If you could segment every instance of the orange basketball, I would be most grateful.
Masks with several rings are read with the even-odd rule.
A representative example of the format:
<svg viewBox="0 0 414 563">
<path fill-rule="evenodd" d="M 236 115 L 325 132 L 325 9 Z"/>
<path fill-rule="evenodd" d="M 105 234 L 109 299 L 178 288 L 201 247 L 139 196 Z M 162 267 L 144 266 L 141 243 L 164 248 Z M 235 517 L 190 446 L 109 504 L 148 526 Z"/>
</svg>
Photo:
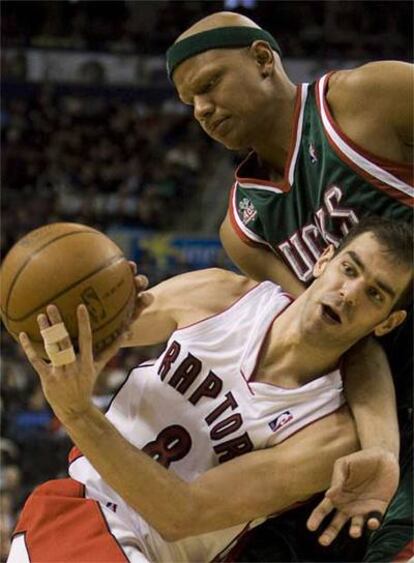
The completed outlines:
<svg viewBox="0 0 414 563">
<path fill-rule="evenodd" d="M 84 225 L 72 223 L 56 223 L 41 227 L 29 233 L 14 245 L 5 258 L 0 271 L 1 317 L 9 333 L 17 339 L 20 332 L 26 332 L 40 354 L 46 356 L 36 319 L 39 313 L 44 312 L 48 304 L 55 304 L 59 309 L 74 344 L 78 336 L 76 310 L 79 304 L 84 303 L 88 309 L 93 333 L 94 352 L 99 352 L 111 343 L 122 331 L 133 313 L 136 294 L 133 274 L 127 260 L 119 247 L 101 232 Z"/>
</svg>

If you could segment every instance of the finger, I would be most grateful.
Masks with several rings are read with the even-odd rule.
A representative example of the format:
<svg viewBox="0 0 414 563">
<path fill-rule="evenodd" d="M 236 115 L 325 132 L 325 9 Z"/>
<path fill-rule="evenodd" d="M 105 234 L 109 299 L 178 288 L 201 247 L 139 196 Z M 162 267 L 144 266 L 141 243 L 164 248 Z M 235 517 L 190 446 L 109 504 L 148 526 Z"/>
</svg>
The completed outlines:
<svg viewBox="0 0 414 563">
<path fill-rule="evenodd" d="M 29 362 L 35 370 L 39 375 L 41 377 L 45 377 L 48 372 L 48 364 L 44 360 L 39 357 L 31 343 L 31 342 L 27 334 L 23 332 L 19 334 L 19 341 L 24 352 Z"/>
<path fill-rule="evenodd" d="M 82 364 L 86 366 L 92 366 L 94 361 L 93 357 L 92 332 L 89 315 L 87 308 L 84 304 L 80 304 L 77 309 L 78 333 L 79 352 Z"/>
<path fill-rule="evenodd" d="M 329 499 L 325 497 L 316 507 L 312 512 L 310 516 L 307 521 L 307 528 L 311 531 L 316 531 L 326 516 L 332 511 L 334 507 L 332 503 Z"/>
<path fill-rule="evenodd" d="M 346 482 L 349 475 L 349 465 L 347 460 L 344 456 L 344 458 L 337 459 L 334 465 L 331 482 L 329 489 L 325 493 L 327 498 L 333 499 L 338 494 L 343 493 L 343 487 Z"/>
<path fill-rule="evenodd" d="M 349 535 L 353 538 L 357 538 L 361 537 L 365 523 L 365 518 L 362 516 L 354 516 L 351 521 L 351 523 L 349 531 Z"/>
<path fill-rule="evenodd" d="M 383 518 L 383 513 L 379 511 L 372 511 L 368 513 L 367 518 L 367 525 L 370 530 L 374 530 L 378 529 L 381 525 Z"/>
<path fill-rule="evenodd" d="M 135 277 L 137 273 L 137 267 L 136 263 L 132 261 L 128 261 L 128 263 L 131 269 L 134 276 Z"/>
<path fill-rule="evenodd" d="M 149 284 L 149 280 L 146 276 L 141 274 L 142 275 L 139 275 L 135 276 L 135 282 L 136 288 L 138 292 L 145 291 L 147 288 Z"/>
<path fill-rule="evenodd" d="M 56 306 L 52 304 L 47 306 L 46 310 L 49 321 L 51 325 L 55 325 L 64 322 L 61 315 L 59 310 Z M 58 342 L 60 350 L 65 350 L 72 347 L 72 342 L 69 335 Z"/>
<path fill-rule="evenodd" d="M 145 308 L 149 306 L 154 300 L 154 295 L 149 292 L 142 292 L 137 295 L 137 305 L 143 308 Z"/>
<path fill-rule="evenodd" d="M 131 319 L 131 323 L 138 319 L 140 315 L 147 307 L 154 302 L 154 295 L 148 292 L 138 293 L 136 300 L 135 307 Z"/>
<path fill-rule="evenodd" d="M 43 313 L 42 313 L 37 316 L 37 322 L 40 332 L 50 327 L 50 323 L 47 315 Z M 46 345 L 43 339 L 43 345 L 47 355 L 49 359 L 50 360 L 48 352 L 46 349 Z"/>
<path fill-rule="evenodd" d="M 43 313 L 42 313 L 37 316 L 37 322 L 40 330 L 43 330 L 49 327 L 50 325 L 49 319 L 47 315 Z"/>
<path fill-rule="evenodd" d="M 328 546 L 334 541 L 338 534 L 349 519 L 348 515 L 341 512 L 337 512 L 332 520 L 328 526 L 319 537 L 319 543 L 324 546 Z"/>
</svg>

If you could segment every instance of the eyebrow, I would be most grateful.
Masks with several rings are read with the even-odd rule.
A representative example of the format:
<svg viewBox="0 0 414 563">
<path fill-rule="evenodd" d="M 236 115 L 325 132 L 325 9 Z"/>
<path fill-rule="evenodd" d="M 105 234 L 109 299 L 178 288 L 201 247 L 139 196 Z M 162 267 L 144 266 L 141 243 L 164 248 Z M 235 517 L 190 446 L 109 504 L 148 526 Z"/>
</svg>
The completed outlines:
<svg viewBox="0 0 414 563">
<path fill-rule="evenodd" d="M 190 104 L 195 91 L 205 82 L 210 80 L 216 76 L 221 70 L 219 67 L 212 68 L 207 65 L 203 68 L 195 72 L 188 82 L 184 86 L 184 95 L 178 95 L 183 103 Z"/>
<path fill-rule="evenodd" d="M 396 298 L 396 292 L 387 284 L 378 278 L 374 277 L 374 281 L 379 288 L 380 288 L 392 298 Z M 345 252 L 348 254 L 361 270 L 362 272 L 366 272 L 366 268 L 364 264 L 361 260 L 357 253 L 351 250 Z"/>
</svg>

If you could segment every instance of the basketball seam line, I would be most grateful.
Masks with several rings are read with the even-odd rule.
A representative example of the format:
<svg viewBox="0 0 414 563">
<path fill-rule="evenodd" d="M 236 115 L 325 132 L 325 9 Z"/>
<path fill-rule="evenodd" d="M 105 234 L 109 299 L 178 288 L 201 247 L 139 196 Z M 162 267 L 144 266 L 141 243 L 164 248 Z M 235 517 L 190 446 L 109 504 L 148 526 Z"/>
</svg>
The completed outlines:
<svg viewBox="0 0 414 563">
<path fill-rule="evenodd" d="M 66 237 L 84 233 L 89 234 L 101 234 L 96 231 L 84 229 L 86 230 L 74 231 L 69 233 L 65 233 L 47 242 L 37 249 L 35 253 L 28 257 L 24 263 L 22 264 L 15 277 L 9 289 L 9 292 L 6 299 L 5 308 L 1 310 L 3 311 L 6 318 L 8 318 L 8 309 L 9 301 L 11 297 L 12 291 L 19 277 L 24 269 L 33 258 L 46 247 L 51 244 L 58 240 Z M 5 265 L 3 263 L 3 268 Z"/>
<path fill-rule="evenodd" d="M 131 298 L 131 297 L 134 293 L 135 286 L 133 284 L 131 291 L 130 291 L 126 300 L 119 309 L 117 313 L 105 322 L 103 325 L 99 326 L 98 330 L 100 330 L 107 326 L 110 323 L 118 316 L 121 314 Z M 44 342 L 40 339 L 32 338 L 31 336 L 31 341 L 38 344 L 38 343 L 42 343 Z"/>
<path fill-rule="evenodd" d="M 63 294 L 69 291 L 95 274 L 118 261 L 125 259 L 125 257 L 121 254 L 117 254 L 119 255 L 114 256 L 98 268 L 79 279 L 74 283 L 66 287 L 61 291 L 46 301 L 42 303 L 30 311 L 22 317 L 10 317 L 5 311 L 5 316 L 8 321 L 15 322 L 20 322 L 25 320 L 35 312 L 48 304 L 52 304 L 53 300 L 60 298 L 59 297 Z"/>
</svg>

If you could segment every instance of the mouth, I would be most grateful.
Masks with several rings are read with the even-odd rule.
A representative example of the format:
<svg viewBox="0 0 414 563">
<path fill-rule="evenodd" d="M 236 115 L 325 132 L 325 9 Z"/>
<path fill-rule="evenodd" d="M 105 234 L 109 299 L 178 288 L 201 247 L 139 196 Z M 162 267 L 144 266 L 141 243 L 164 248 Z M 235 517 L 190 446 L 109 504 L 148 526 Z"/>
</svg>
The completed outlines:
<svg viewBox="0 0 414 563">
<path fill-rule="evenodd" d="M 330 324 L 336 324 L 334 325 L 342 324 L 342 321 L 340 316 L 333 308 L 328 305 L 324 304 L 322 304 L 322 317 Z"/>
<path fill-rule="evenodd" d="M 217 132 L 218 129 L 220 129 L 222 124 L 228 120 L 228 117 L 224 117 L 224 118 L 218 120 L 210 125 L 209 128 L 210 133 L 214 133 Z"/>
</svg>

